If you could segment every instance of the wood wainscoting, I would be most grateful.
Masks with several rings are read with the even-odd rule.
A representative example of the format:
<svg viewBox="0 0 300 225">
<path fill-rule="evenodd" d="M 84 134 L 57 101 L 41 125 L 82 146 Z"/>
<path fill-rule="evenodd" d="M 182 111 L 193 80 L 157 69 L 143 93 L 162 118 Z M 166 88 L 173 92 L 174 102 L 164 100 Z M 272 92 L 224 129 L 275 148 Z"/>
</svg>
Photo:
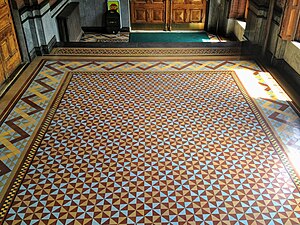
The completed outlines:
<svg viewBox="0 0 300 225">
<path fill-rule="evenodd" d="M 12 18 L 9 4 L 8 0 L 0 0 L 0 85 L 8 78 L 21 63 L 21 57 L 19 48 L 16 35 Z"/>
<path fill-rule="evenodd" d="M 199 30 L 204 28 L 206 17 L 206 0 L 131 0 L 131 23 L 132 29 L 157 29 L 161 30 L 184 29 L 195 29 Z"/>
</svg>

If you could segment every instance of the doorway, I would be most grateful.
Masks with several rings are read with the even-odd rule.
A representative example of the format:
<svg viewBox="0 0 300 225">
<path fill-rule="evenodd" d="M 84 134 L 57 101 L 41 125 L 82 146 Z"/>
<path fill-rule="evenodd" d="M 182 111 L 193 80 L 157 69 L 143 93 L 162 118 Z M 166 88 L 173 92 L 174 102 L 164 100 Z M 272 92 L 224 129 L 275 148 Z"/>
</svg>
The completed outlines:
<svg viewBox="0 0 300 225">
<path fill-rule="evenodd" d="M 163 30 L 167 31 L 176 30 L 203 30 L 205 25 L 206 15 L 206 0 L 131 0 L 131 26 L 133 30 Z"/>
</svg>

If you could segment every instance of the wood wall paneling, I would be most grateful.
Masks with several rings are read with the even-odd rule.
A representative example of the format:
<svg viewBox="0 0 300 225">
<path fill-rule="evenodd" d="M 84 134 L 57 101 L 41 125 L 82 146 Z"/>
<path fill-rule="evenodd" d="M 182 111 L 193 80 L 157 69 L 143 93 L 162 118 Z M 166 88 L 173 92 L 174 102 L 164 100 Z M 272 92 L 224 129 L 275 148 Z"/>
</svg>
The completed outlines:
<svg viewBox="0 0 300 225">
<path fill-rule="evenodd" d="M 284 13 L 284 15 L 282 23 L 281 36 L 283 40 L 292 40 L 296 38 L 297 40 L 297 33 L 299 32 L 298 28 L 300 16 L 300 0 L 288 0 L 287 3 Z"/>
<path fill-rule="evenodd" d="M 16 34 L 14 29 L 14 25 L 12 19 L 9 5 L 7 0 L 0 0 L 0 71 L 0 83 L 1 83 L 10 76 L 15 69 L 19 66 L 21 62 L 21 58 L 20 53 L 18 46 Z"/>
</svg>

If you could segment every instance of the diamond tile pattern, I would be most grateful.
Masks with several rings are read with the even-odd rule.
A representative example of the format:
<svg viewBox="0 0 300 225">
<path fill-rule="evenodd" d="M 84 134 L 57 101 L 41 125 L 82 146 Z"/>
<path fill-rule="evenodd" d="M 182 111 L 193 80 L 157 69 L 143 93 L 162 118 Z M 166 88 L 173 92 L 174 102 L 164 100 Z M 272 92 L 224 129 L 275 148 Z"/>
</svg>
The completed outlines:
<svg viewBox="0 0 300 225">
<path fill-rule="evenodd" d="M 257 109 L 252 106 L 232 72 L 124 72 L 74 73 L 47 132 L 10 209 L 3 224 L 246 224 L 300 224 L 300 194 L 274 148 L 258 117 L 254 114 Z"/>
<path fill-rule="evenodd" d="M 6 174 L 0 176 L 0 192 L 6 192 L 4 184 L 10 181 L 14 174 L 12 171 L 20 166 L 21 158 L 28 149 L 26 147 L 32 134 L 38 127 L 39 122 L 43 116 L 44 112 L 61 80 L 64 76 L 65 72 L 80 70 L 81 71 L 139 71 L 156 70 L 162 71 L 179 70 L 226 70 L 236 68 L 246 68 L 255 71 L 260 70 L 258 66 L 252 61 L 174 61 L 176 62 L 168 61 L 139 62 L 131 61 L 120 62 L 88 61 L 75 60 L 65 61 L 57 61 L 47 60 L 42 63 L 41 69 L 39 66 L 35 77 L 7 117 L 0 126 L 0 159 L 10 170 L 5 170 Z"/>
</svg>

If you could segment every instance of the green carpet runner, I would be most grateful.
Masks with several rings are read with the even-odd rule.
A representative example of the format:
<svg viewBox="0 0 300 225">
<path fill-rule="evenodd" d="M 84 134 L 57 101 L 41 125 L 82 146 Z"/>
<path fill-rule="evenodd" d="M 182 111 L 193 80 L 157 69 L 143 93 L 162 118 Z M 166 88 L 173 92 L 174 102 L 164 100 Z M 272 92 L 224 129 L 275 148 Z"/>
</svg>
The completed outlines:
<svg viewBox="0 0 300 225">
<path fill-rule="evenodd" d="M 130 37 L 129 41 L 132 42 L 201 42 L 208 41 L 209 39 L 208 35 L 204 32 L 149 32 L 145 33 L 130 33 Z"/>
</svg>

